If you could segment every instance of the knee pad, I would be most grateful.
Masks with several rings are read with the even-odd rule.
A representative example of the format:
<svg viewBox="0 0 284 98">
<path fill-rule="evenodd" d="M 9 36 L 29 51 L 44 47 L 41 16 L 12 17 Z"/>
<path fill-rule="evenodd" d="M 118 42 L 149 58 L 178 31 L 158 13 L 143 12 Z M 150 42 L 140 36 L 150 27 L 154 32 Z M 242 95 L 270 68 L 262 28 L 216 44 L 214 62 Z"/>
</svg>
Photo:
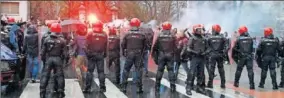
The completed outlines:
<svg viewBox="0 0 284 98">
<path fill-rule="evenodd" d="M 238 65 L 237 67 L 237 71 L 239 69 L 240 71 L 243 67 Z"/>
<path fill-rule="evenodd" d="M 93 73 L 93 71 L 87 71 L 87 75 L 88 74 L 92 75 Z"/>
<path fill-rule="evenodd" d="M 104 73 L 104 68 L 99 68 L 98 71 L 98 73 Z"/>
<path fill-rule="evenodd" d="M 248 70 L 248 74 L 249 76 L 253 76 L 254 75 L 253 70 Z"/>
<path fill-rule="evenodd" d="M 274 69 L 275 70 L 270 70 L 271 75 L 277 76 L 276 75 L 276 70 Z"/>
<path fill-rule="evenodd" d="M 271 71 L 276 69 L 276 66 L 274 65 L 270 66 L 269 67 L 269 68 Z"/>
</svg>

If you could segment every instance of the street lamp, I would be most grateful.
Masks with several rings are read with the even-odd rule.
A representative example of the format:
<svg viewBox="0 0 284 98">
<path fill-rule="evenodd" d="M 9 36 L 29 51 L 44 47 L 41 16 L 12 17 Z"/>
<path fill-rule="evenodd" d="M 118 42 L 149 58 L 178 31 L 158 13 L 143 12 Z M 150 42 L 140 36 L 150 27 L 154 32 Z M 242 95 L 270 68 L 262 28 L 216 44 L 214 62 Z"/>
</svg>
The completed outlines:
<svg viewBox="0 0 284 98">
<path fill-rule="evenodd" d="M 86 13 L 85 9 L 86 9 L 83 2 L 81 2 L 81 4 L 79 8 L 79 20 L 84 23 L 85 23 Z"/>
</svg>

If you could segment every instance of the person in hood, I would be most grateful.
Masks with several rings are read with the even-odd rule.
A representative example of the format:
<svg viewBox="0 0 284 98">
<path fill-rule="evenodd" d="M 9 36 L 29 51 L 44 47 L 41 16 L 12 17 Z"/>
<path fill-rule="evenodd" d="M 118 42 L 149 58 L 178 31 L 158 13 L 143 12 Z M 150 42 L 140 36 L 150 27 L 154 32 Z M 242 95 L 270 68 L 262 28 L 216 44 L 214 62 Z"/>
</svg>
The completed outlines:
<svg viewBox="0 0 284 98">
<path fill-rule="evenodd" d="M 247 70 L 249 79 L 250 89 L 255 89 L 254 80 L 253 63 L 253 38 L 249 36 L 248 30 L 246 26 L 241 26 L 240 28 L 239 26 L 238 32 L 240 36 L 237 38 L 236 43 L 233 49 L 237 52 L 239 60 L 238 61 L 237 65 L 237 69 L 235 73 L 235 78 L 234 85 L 235 87 L 239 87 L 239 81 L 242 71 L 245 65 L 247 68 Z"/>
<path fill-rule="evenodd" d="M 270 74 L 272 82 L 273 88 L 275 90 L 277 90 L 278 89 L 276 77 L 276 65 L 277 55 L 280 51 L 280 44 L 278 39 L 273 37 L 273 32 L 272 28 L 268 27 L 264 29 L 264 38 L 262 38 L 260 43 L 257 49 L 257 53 L 256 51 L 257 56 L 256 58 L 260 59 L 258 63 L 258 64 L 261 69 L 261 79 L 259 85 L 260 88 L 264 88 L 265 81 L 267 74 L 268 69 L 270 69 Z"/>
<path fill-rule="evenodd" d="M 38 59 L 39 51 L 39 46 L 38 41 L 39 43 L 38 36 L 38 32 L 35 26 L 31 26 L 27 28 L 27 34 L 24 39 L 24 51 L 27 56 L 27 64 L 29 67 L 29 72 L 31 77 L 32 83 L 35 83 L 35 79 L 36 80 L 39 69 L 39 57 Z"/>
</svg>

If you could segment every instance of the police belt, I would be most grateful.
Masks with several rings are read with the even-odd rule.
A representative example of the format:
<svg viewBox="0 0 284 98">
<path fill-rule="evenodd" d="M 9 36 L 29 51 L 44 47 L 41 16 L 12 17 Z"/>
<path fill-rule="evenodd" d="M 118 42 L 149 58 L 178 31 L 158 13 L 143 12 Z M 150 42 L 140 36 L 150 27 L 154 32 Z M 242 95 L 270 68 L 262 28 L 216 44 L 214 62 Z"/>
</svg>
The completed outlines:
<svg viewBox="0 0 284 98">
<path fill-rule="evenodd" d="M 104 55 L 104 52 L 91 52 L 87 53 L 89 56 L 102 55 Z"/>
<path fill-rule="evenodd" d="M 175 54 L 175 52 L 173 51 L 165 51 L 161 50 L 160 52 L 159 50 L 159 53 L 168 54 Z"/>
<path fill-rule="evenodd" d="M 111 50 L 109 50 L 109 54 L 112 53 L 118 53 L 119 55 L 120 51 L 121 50 L 115 49 Z"/>
<path fill-rule="evenodd" d="M 126 49 L 127 52 L 136 52 L 134 53 L 138 52 L 142 52 L 142 49 Z"/>
<path fill-rule="evenodd" d="M 46 55 L 47 59 L 49 57 L 61 57 L 62 55 L 55 54 L 57 55 L 54 54 L 52 55 Z"/>
<path fill-rule="evenodd" d="M 108 49 L 109 52 L 117 52 L 118 51 L 119 53 L 120 50 L 116 48 L 114 49 Z"/>
</svg>

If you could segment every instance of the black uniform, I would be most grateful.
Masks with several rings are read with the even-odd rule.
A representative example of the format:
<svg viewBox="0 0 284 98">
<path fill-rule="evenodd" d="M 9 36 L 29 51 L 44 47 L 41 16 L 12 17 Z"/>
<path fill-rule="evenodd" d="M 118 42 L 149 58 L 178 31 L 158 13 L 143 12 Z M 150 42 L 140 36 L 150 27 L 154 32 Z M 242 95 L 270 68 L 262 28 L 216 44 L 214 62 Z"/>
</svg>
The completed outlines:
<svg viewBox="0 0 284 98">
<path fill-rule="evenodd" d="M 143 52 L 147 46 L 147 42 L 148 43 L 145 35 L 140 31 L 136 28 L 132 28 L 124 37 L 122 43 L 122 50 L 123 54 L 126 58 L 126 60 L 123 73 L 122 76 L 122 81 L 121 86 L 122 84 L 122 89 L 120 89 L 124 92 L 126 92 L 127 83 L 127 79 L 129 74 L 129 72 L 133 64 L 135 65 L 135 70 L 137 74 L 137 78 L 138 78 L 136 82 L 138 88 L 137 93 L 142 93 L 142 78 L 143 70 L 142 72 L 143 64 Z"/>
<path fill-rule="evenodd" d="M 261 74 L 261 79 L 259 85 L 260 88 L 263 88 L 265 83 L 265 81 L 267 74 L 268 68 L 270 69 L 270 73 L 272 81 L 273 89 L 278 89 L 277 85 L 276 76 L 276 69 L 275 71 L 276 66 L 277 54 L 279 51 L 279 42 L 277 38 L 274 38 L 271 34 L 271 36 L 264 38 L 262 38 L 260 43 L 257 49 L 257 53 L 256 51 L 257 57 L 259 59 L 261 59 L 261 62 L 258 62 L 259 67 L 262 69 Z"/>
<path fill-rule="evenodd" d="M 91 32 L 93 33 L 89 33 L 86 38 L 86 51 L 88 62 L 88 66 L 86 79 L 84 92 L 90 92 L 91 87 L 93 79 L 93 73 L 96 66 L 97 68 L 98 76 L 100 84 L 100 89 L 103 93 L 104 92 L 106 91 L 105 82 L 104 65 L 104 58 L 106 57 L 107 45 L 108 38 L 106 33 L 104 32 Z"/>
<path fill-rule="evenodd" d="M 50 36 L 51 32 L 49 31 L 47 32 L 42 36 L 41 41 L 41 48 L 43 48 L 44 44 L 43 46 L 45 39 L 46 41 L 46 37 L 47 38 Z M 46 64 L 45 63 L 45 57 L 42 57 L 43 64 Z M 44 66 L 45 65 L 43 65 L 43 66 Z"/>
<path fill-rule="evenodd" d="M 46 60 L 44 68 L 42 74 L 40 82 L 40 94 L 42 98 L 45 98 L 46 88 L 47 87 L 50 76 L 51 69 L 52 70 L 54 70 L 58 87 L 58 92 L 61 97 L 62 97 L 66 96 L 64 94 L 65 83 L 63 71 L 63 65 L 62 61 L 67 54 L 66 51 L 66 41 L 57 34 L 51 34 L 50 37 L 46 38 L 43 44 L 42 55 L 41 57 L 46 57 Z"/>
<path fill-rule="evenodd" d="M 284 58 L 283 60 L 284 54 L 284 41 L 282 40 L 280 44 L 280 48 L 279 55 L 281 57 L 280 61 L 281 59 L 280 63 L 281 64 L 277 66 L 282 67 L 281 68 L 281 80 L 279 86 L 279 87 L 284 88 Z M 282 66 L 280 66 L 280 65 L 281 65 Z"/>
<path fill-rule="evenodd" d="M 204 63 L 206 51 L 206 40 L 202 35 L 198 34 L 193 34 L 191 38 L 190 38 L 187 46 L 185 47 L 183 51 L 188 51 L 191 59 L 191 65 L 188 73 L 187 76 L 188 79 L 187 80 L 186 93 L 189 95 L 193 94 L 191 92 L 191 91 L 193 83 L 193 81 L 192 81 L 197 74 L 197 91 L 203 93 L 204 93 L 204 85 L 203 85 L 205 80 L 204 72 Z M 181 53 L 186 53 L 187 52 L 183 52 Z M 183 55 L 185 54 L 181 54 Z"/>
<path fill-rule="evenodd" d="M 171 90 L 174 91 L 175 91 L 175 82 L 174 65 L 174 61 L 173 56 L 174 58 L 176 53 L 177 47 L 177 40 L 175 36 L 176 35 L 170 34 L 172 33 L 168 30 L 164 30 L 160 33 L 162 34 L 159 34 L 155 44 L 153 48 L 153 52 L 158 56 L 158 66 L 156 78 L 156 92 L 159 92 L 160 84 L 164 71 L 166 65 L 167 67 L 170 82 Z"/>
<path fill-rule="evenodd" d="M 239 80 L 244 66 L 246 65 L 249 79 L 250 87 L 250 89 L 254 89 L 254 80 L 253 63 L 253 38 L 252 38 L 246 33 L 244 34 L 239 36 L 236 42 L 234 49 L 236 51 L 233 51 L 238 53 L 234 53 L 232 54 L 237 54 L 238 58 L 237 62 L 237 69 L 235 75 L 235 79 L 234 86 L 237 87 L 239 86 Z"/>
<path fill-rule="evenodd" d="M 48 38 L 50 37 L 51 33 L 49 30 L 48 32 L 44 33 L 46 34 L 43 34 L 41 41 L 41 47 L 42 49 L 44 45 L 44 41 Z M 57 92 L 58 88 L 57 84 L 58 85 L 56 78 L 57 79 L 56 77 L 58 76 L 54 75 L 53 78 L 54 86 L 53 87 L 53 91 L 56 92 Z M 41 59 L 43 63 L 43 68 L 44 70 L 46 59 L 46 57 L 41 57 Z M 54 70 L 53 68 L 53 74 L 57 73 L 56 72 L 55 68 Z M 61 37 L 61 33 L 60 35 L 57 35 Z M 68 44 L 66 43 L 65 43 L 66 45 Z"/>
<path fill-rule="evenodd" d="M 208 37 L 207 44 L 208 42 L 208 50 L 206 51 L 209 51 L 209 67 L 210 65 L 208 72 L 209 70 L 209 80 L 207 86 L 211 88 L 213 88 L 213 81 L 215 73 L 214 74 L 216 65 L 217 62 L 217 65 L 221 80 L 221 88 L 225 88 L 225 72 L 223 66 L 224 57 L 227 49 L 225 48 L 226 40 L 222 35 L 218 34 L 213 34 L 212 36 Z"/>
<path fill-rule="evenodd" d="M 109 62 L 109 68 L 114 62 L 115 67 L 116 83 L 119 84 L 120 80 L 120 37 L 114 33 L 115 34 L 111 33 L 110 34 L 108 40 L 108 50 L 109 60 L 108 64 Z"/>
</svg>

